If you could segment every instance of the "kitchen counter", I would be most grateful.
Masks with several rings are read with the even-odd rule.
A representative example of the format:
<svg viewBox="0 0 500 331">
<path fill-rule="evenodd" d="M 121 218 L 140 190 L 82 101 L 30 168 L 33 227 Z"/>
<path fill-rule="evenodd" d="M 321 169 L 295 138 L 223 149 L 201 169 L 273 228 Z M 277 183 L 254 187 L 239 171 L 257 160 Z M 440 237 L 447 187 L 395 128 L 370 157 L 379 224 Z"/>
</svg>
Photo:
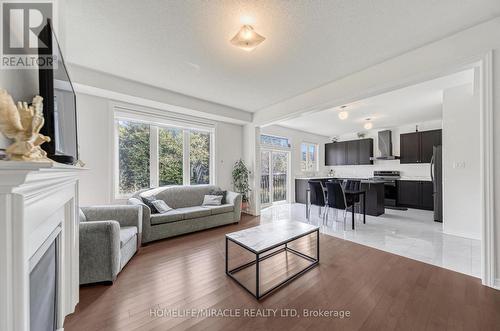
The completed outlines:
<svg viewBox="0 0 500 331">
<path fill-rule="evenodd" d="M 306 204 L 307 190 L 309 186 L 308 181 L 311 180 L 318 180 L 324 182 L 326 182 L 331 179 L 346 180 L 352 179 L 361 181 L 361 187 L 366 193 L 366 215 L 377 216 L 384 214 L 385 210 L 384 205 L 384 181 L 378 179 L 368 178 L 349 178 L 339 177 L 320 176 L 316 177 L 296 177 L 295 182 L 295 202 Z"/>
<path fill-rule="evenodd" d="M 383 180 L 376 179 L 372 178 L 360 177 L 339 177 L 333 176 L 335 177 L 325 176 L 313 176 L 309 177 L 295 177 L 295 179 L 304 180 L 326 180 L 330 179 L 349 180 L 361 180 L 362 182 L 369 183 L 374 183 L 383 182 Z M 431 177 L 429 176 L 402 176 L 396 180 L 420 181 L 432 181 Z"/>
<path fill-rule="evenodd" d="M 402 176 L 398 179 L 400 180 L 413 181 L 432 181 L 431 177 L 429 176 Z"/>
<path fill-rule="evenodd" d="M 322 176 L 318 176 L 316 177 L 297 177 L 294 179 L 299 180 L 325 180 L 325 181 L 333 179 L 340 180 L 357 180 L 361 181 L 361 183 L 373 184 L 384 183 L 384 181 L 379 179 L 371 178 L 348 177 L 340 177 Z"/>
</svg>

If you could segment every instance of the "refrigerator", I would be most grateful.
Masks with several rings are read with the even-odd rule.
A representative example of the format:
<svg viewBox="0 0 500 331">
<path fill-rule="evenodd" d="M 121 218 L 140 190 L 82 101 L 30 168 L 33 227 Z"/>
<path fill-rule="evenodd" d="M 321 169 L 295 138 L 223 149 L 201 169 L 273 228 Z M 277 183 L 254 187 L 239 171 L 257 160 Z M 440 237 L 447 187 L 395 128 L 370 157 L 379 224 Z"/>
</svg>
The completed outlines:
<svg viewBox="0 0 500 331">
<path fill-rule="evenodd" d="M 433 147 L 433 155 L 431 160 L 430 171 L 431 177 L 433 184 L 433 190 L 434 212 L 434 220 L 437 222 L 443 222 L 443 211 L 442 207 L 443 203 L 443 196 L 442 173 L 442 145 L 438 145 Z"/>
</svg>

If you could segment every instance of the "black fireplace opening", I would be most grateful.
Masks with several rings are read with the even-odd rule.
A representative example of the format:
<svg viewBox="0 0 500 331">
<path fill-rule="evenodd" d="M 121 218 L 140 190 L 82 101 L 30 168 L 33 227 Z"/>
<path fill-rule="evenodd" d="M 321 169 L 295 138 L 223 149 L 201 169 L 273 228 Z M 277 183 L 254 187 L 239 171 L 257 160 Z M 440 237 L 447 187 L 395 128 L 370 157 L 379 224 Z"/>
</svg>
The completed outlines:
<svg viewBox="0 0 500 331">
<path fill-rule="evenodd" d="M 53 331 L 57 330 L 57 292 L 58 256 L 57 249 L 58 241 L 56 237 L 33 268 L 30 273 L 29 279 L 30 283 L 30 331 Z"/>
</svg>

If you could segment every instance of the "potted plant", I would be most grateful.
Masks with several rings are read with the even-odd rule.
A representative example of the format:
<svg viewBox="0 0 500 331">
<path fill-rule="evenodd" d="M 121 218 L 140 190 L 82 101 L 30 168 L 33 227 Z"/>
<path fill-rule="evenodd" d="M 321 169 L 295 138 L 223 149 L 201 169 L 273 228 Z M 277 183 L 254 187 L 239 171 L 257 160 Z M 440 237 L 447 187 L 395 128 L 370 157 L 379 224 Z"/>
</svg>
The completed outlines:
<svg viewBox="0 0 500 331">
<path fill-rule="evenodd" d="M 243 161 L 240 158 L 235 164 L 233 168 L 232 175 L 233 184 L 235 191 L 242 195 L 242 209 L 244 210 L 248 208 L 249 204 L 249 192 L 251 191 L 249 183 L 249 178 L 250 172 Z"/>
</svg>

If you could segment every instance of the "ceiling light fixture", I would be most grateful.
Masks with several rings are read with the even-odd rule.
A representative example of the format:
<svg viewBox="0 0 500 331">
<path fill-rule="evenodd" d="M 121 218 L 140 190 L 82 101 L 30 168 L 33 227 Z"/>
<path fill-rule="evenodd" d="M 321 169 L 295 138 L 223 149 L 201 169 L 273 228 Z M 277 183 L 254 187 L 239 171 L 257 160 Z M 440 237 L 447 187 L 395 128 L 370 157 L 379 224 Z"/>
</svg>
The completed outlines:
<svg viewBox="0 0 500 331">
<path fill-rule="evenodd" d="M 349 117 L 349 113 L 345 110 L 343 110 L 347 108 L 347 106 L 345 105 L 343 106 L 340 107 L 340 108 L 342 111 L 338 113 L 338 115 L 339 119 L 344 120 L 345 120 Z"/>
<path fill-rule="evenodd" d="M 372 121 L 370 120 L 372 119 L 368 118 L 365 120 L 368 121 L 364 124 L 364 128 L 367 130 L 369 130 L 373 128 L 373 123 L 369 121 Z"/>
<path fill-rule="evenodd" d="M 249 52 L 256 48 L 259 44 L 263 42 L 266 38 L 262 36 L 255 31 L 251 25 L 243 25 L 236 35 L 230 40 L 231 44 L 244 50 Z"/>
<path fill-rule="evenodd" d="M 346 120 L 348 118 L 349 114 L 347 111 L 342 111 L 338 113 L 338 115 L 339 119 L 344 120 Z"/>
</svg>

